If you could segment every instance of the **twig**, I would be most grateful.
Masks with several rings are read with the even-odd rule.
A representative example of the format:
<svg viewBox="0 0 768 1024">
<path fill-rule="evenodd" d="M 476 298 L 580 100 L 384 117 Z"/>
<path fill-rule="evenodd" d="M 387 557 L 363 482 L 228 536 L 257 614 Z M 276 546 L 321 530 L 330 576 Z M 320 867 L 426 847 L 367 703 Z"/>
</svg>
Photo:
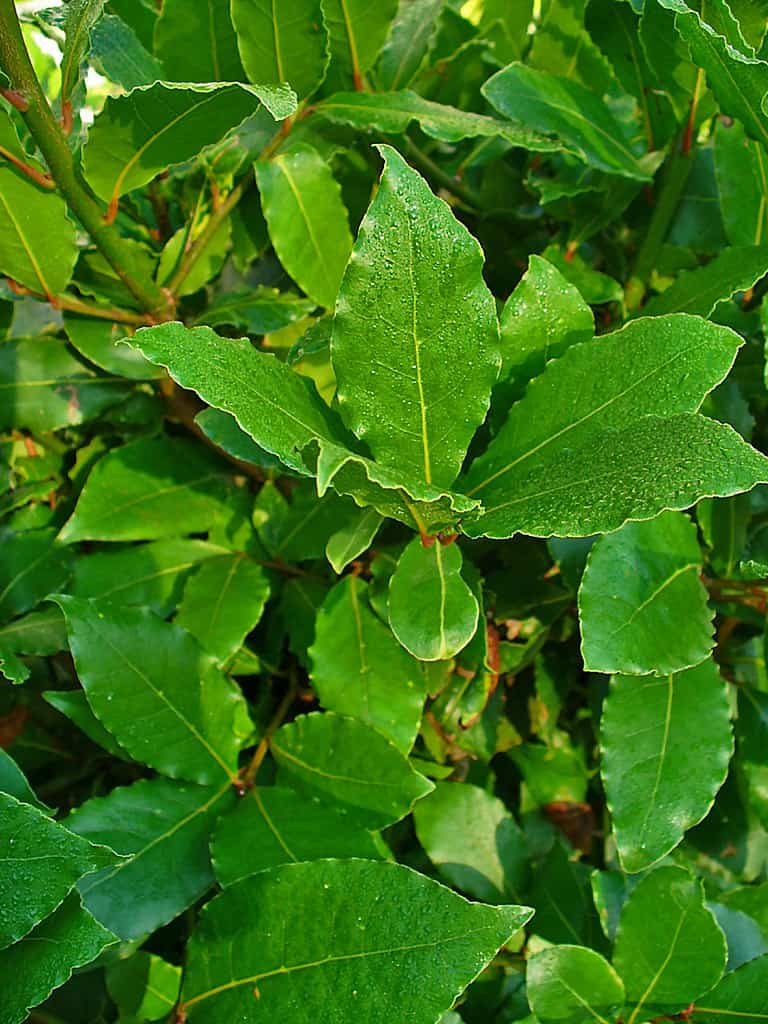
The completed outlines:
<svg viewBox="0 0 768 1024">
<path fill-rule="evenodd" d="M 0 155 L 28 177 L 36 184 L 45 189 L 50 190 L 54 190 L 56 186 L 52 178 L 47 174 L 38 170 L 34 167 L 19 158 L 9 150 L 0 145 Z"/>
<path fill-rule="evenodd" d="M 257 773 L 267 753 L 272 736 L 282 724 L 288 712 L 296 697 L 297 691 L 297 684 L 295 678 L 292 678 L 287 690 L 257 747 L 250 762 L 242 772 L 240 776 L 243 790 L 251 788 L 254 784 Z"/>
</svg>

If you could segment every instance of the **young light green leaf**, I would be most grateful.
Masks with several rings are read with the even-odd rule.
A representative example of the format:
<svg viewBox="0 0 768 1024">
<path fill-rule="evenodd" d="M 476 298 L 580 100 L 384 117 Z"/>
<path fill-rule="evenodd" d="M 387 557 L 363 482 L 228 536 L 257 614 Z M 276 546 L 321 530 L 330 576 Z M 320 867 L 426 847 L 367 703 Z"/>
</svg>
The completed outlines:
<svg viewBox="0 0 768 1024">
<path fill-rule="evenodd" d="M 232 0 L 232 15 L 243 65 L 250 81 L 270 84 L 289 83 L 301 101 L 314 92 L 323 80 L 329 59 L 327 35 L 324 24 L 321 0 L 309 0 L 298 5 L 290 0 Z"/>
<path fill-rule="evenodd" d="M 381 0 L 373 5 L 364 0 L 322 0 L 322 6 L 329 37 L 331 59 L 327 74 L 328 87 L 332 89 L 343 89 L 353 85 L 357 90 L 363 87 L 363 77 L 374 64 L 385 41 L 391 24 L 397 12 L 398 0 Z"/>
<path fill-rule="evenodd" d="M 0 429 L 23 428 L 41 432 L 74 426 L 92 419 L 128 395 L 126 382 L 122 378 L 100 376 L 73 355 L 61 341 L 51 338 L 16 341 L 5 341 L 0 348 Z M 49 234 L 45 246 L 51 244 Z"/>
<path fill-rule="evenodd" d="M 570 945 L 560 945 L 543 950 L 529 959 L 526 974 L 526 989 L 528 1000 L 537 1020 L 544 1024 L 583 1024 L 587 1020 L 604 1024 L 617 1018 L 624 1003 L 624 985 L 614 969 L 599 953 L 585 947 Z"/>
<path fill-rule="evenodd" d="M 434 792 L 416 804 L 414 811 L 414 823 L 419 841 L 442 877 L 450 884 L 479 900 L 496 901 L 517 897 L 527 873 L 528 850 L 521 830 L 500 800 L 475 785 L 439 782 Z"/>
<path fill-rule="evenodd" d="M 249 1024 L 264 1016 L 305 1024 L 319 1019 L 327 1011 L 329 990 L 334 993 L 334 1011 L 340 1019 L 356 1019 L 364 1002 L 370 1020 L 407 1019 L 413 1024 L 433 1024 L 532 914 L 527 907 L 474 905 L 433 881 L 401 865 L 378 861 L 331 860 L 273 868 L 238 882 L 208 904 L 193 935 L 182 997 L 190 1024 L 205 1024 L 236 1019 Z"/>
<path fill-rule="evenodd" d="M 226 260 L 231 246 L 231 221 L 226 217 L 216 228 L 189 272 L 185 274 L 176 290 L 179 296 L 190 295 L 202 288 L 219 275 Z M 161 286 L 168 287 L 181 266 L 184 257 L 192 241 L 188 228 L 184 226 L 174 233 L 164 247 L 160 257 L 156 279 Z"/>
<path fill-rule="evenodd" d="M 660 867 L 642 879 L 633 891 L 623 909 L 614 950 L 613 964 L 625 984 L 627 1002 L 634 1007 L 629 1021 L 645 1020 L 657 1014 L 673 1014 L 685 1009 L 716 984 L 724 971 L 726 959 L 726 940 L 711 912 L 705 907 L 702 883 L 678 866 Z"/>
<path fill-rule="evenodd" d="M 376 729 L 404 753 L 409 753 L 419 729 L 425 696 L 423 679 L 418 664 L 404 649 L 372 610 L 368 598 L 368 585 L 354 575 L 348 575 L 330 591 L 317 614 L 314 643 L 309 652 L 312 664 L 311 677 L 321 703 L 326 708 L 360 720 Z"/>
<path fill-rule="evenodd" d="M 308 296 L 327 309 L 333 309 L 341 281 L 352 247 L 352 238 L 340 189 L 328 164 L 315 149 L 303 145 L 269 160 L 257 161 L 255 169 L 264 214 L 273 246 L 284 268 Z"/>
<path fill-rule="evenodd" d="M 523 123 L 538 132 L 557 135 L 565 145 L 585 162 L 599 170 L 639 180 L 650 180 L 649 172 L 630 147 L 622 124 L 616 120 L 600 96 L 577 82 L 519 64 L 513 63 L 489 79 L 482 88 L 483 94 L 500 113 L 514 121 Z"/>
<path fill-rule="evenodd" d="M 3 979 L 3 997 L 0 1019 L 3 1024 L 21 1024 L 28 1019 L 29 1010 L 45 1001 L 52 992 L 67 982 L 75 970 L 92 962 L 109 946 L 116 942 L 115 936 L 101 926 L 81 905 L 77 894 L 73 893 L 53 914 L 35 928 L 25 939 L 0 952 L 0 969 Z"/>
<path fill-rule="evenodd" d="M 178 605 L 182 596 L 184 583 L 191 570 L 202 562 L 223 556 L 227 553 L 224 548 L 198 540 L 172 539 L 131 546 L 115 551 L 102 551 L 79 557 L 75 562 L 73 578 L 68 590 L 74 596 L 88 598 L 107 598 L 116 603 L 145 606 L 164 618 Z"/>
<path fill-rule="evenodd" d="M 707 496 L 728 496 L 751 490 L 758 483 L 768 482 L 768 459 L 745 443 L 733 428 L 696 414 L 682 414 L 667 418 L 646 415 L 621 431 L 605 430 L 580 447 L 570 451 L 567 462 L 559 455 L 546 459 L 519 482 L 514 482 L 515 492 L 500 486 L 485 496 L 489 502 L 488 511 L 462 522 L 462 530 L 470 536 L 510 537 L 518 531 L 536 536 L 587 536 L 615 530 L 629 520 L 651 519 L 664 509 L 684 510 Z"/>
<path fill-rule="evenodd" d="M 727 974 L 712 991 L 707 993 L 697 1004 L 695 1009 L 696 1017 L 707 1024 L 732 1024 L 735 1018 L 743 1024 L 762 1024 L 768 1017 L 768 955 L 763 955 L 743 965 L 736 970 Z"/>
<path fill-rule="evenodd" d="M 128 753 L 166 775 L 204 784 L 235 778 L 238 749 L 247 731 L 245 701 L 188 633 L 147 611 L 67 596 L 58 596 L 57 601 L 66 616 L 70 647 L 81 683 L 94 713 Z"/>
<path fill-rule="evenodd" d="M 263 335 L 275 332 L 310 315 L 316 307 L 313 301 L 301 298 L 295 294 L 264 286 L 260 286 L 252 290 L 230 291 L 214 300 L 201 316 L 199 321 L 211 326 L 227 324 L 255 335 Z"/>
<path fill-rule="evenodd" d="M 591 550 L 579 592 L 579 606 L 584 664 L 587 671 L 633 674 L 667 674 L 689 668 L 704 661 L 714 645 L 713 613 L 708 606 L 708 592 L 700 580 L 702 557 L 695 525 L 681 513 L 665 512 L 653 520 L 627 524 L 619 531 L 600 538 Z"/>
<path fill-rule="evenodd" d="M 162 61 L 172 80 L 184 82 L 241 82 L 244 76 L 238 53 L 238 40 L 232 23 L 229 0 L 165 0 L 161 7 L 154 29 L 155 54 Z M 263 77 L 259 80 L 266 85 L 278 85 L 287 80 L 283 78 L 273 81 Z"/>
<path fill-rule="evenodd" d="M 187 328 L 181 323 L 169 323 L 138 331 L 132 343 L 152 362 L 165 366 L 175 381 L 183 387 L 193 389 L 209 404 L 232 414 L 240 425 L 259 445 L 277 456 L 290 468 L 306 476 L 308 472 L 300 453 L 311 440 L 320 438 L 336 444 L 344 444 L 345 432 L 319 397 L 313 386 L 278 360 L 274 355 L 257 351 L 248 339 L 231 340 L 223 338 L 207 327 Z"/>
<path fill-rule="evenodd" d="M 68 580 L 71 569 L 71 552 L 57 542 L 55 529 L 43 529 L 16 534 L 5 532 L 0 534 L 4 549 L 3 559 L 0 565 L 0 621 L 4 621 L 31 609 L 50 593 L 59 590 Z M 0 644 L 4 643 L 0 633 Z"/>
<path fill-rule="evenodd" d="M 496 416 L 507 412 L 511 404 L 522 396 L 528 383 L 543 372 L 549 360 L 560 357 L 573 345 L 591 339 L 595 333 L 593 313 L 575 287 L 567 281 L 555 267 L 542 257 L 531 254 L 527 271 L 507 301 L 500 317 L 502 365 L 499 382 L 494 390 L 492 412 Z"/>
<path fill-rule="evenodd" d="M 254 873 L 285 864 L 329 858 L 358 858 L 374 860 L 381 855 L 373 836 L 355 816 L 333 805 L 280 786 L 253 788 L 232 812 L 221 818 L 212 841 L 212 857 L 216 879 L 225 888 Z"/>
<path fill-rule="evenodd" d="M 63 104 L 70 103 L 72 94 L 79 81 L 81 65 L 87 56 L 90 48 L 90 33 L 102 14 L 105 0 L 68 0 L 63 25 L 65 36 L 60 68 L 61 74 L 61 99 Z"/>
<path fill-rule="evenodd" d="M 332 335 L 332 360 L 338 383 L 338 398 L 345 423 L 369 446 L 375 459 L 386 466 L 418 475 L 428 483 L 448 487 L 459 471 L 470 440 L 487 413 L 491 389 L 499 373 L 498 327 L 494 300 L 482 277 L 483 255 L 479 245 L 453 215 L 446 203 L 433 195 L 425 181 L 392 148 L 380 147 L 386 164 L 377 193 L 364 220 L 341 288 Z"/>
<path fill-rule="evenodd" d="M 674 13 L 676 28 L 689 47 L 693 61 L 706 72 L 707 82 L 724 113 L 738 119 L 750 137 L 765 145 L 768 141 L 768 127 L 763 104 L 768 88 L 768 63 L 740 52 L 708 24 L 683 0 L 657 0 L 662 7 Z"/>
<path fill-rule="evenodd" d="M 412 540 L 402 553 L 389 587 L 389 617 L 392 630 L 401 644 L 417 658 L 423 661 L 447 660 L 466 646 L 476 631 L 479 617 L 479 607 L 477 599 L 461 576 L 463 561 L 461 550 L 456 544 L 443 545 L 438 539 L 427 548 L 418 537 Z"/>
<path fill-rule="evenodd" d="M 270 592 L 269 580 L 261 567 L 240 552 L 208 560 L 190 577 L 186 584 L 176 623 L 197 638 L 203 648 L 221 664 L 225 662 L 239 649 L 248 633 L 254 628 L 260 619 Z"/>
<path fill-rule="evenodd" d="M 5 793 L 0 793 L 0 846 L 3 855 L 0 861 L 0 903 L 4 907 L 0 921 L 0 950 L 17 942 L 59 906 L 81 877 L 115 862 L 116 858 L 112 851 L 102 846 L 95 846 L 69 831 L 40 810 Z"/>
<path fill-rule="evenodd" d="M 403 135 L 414 121 L 427 136 L 445 142 L 457 142 L 470 138 L 500 139 L 509 145 L 536 152 L 551 152 L 562 149 L 553 139 L 530 128 L 524 123 L 512 122 L 434 102 L 410 90 L 392 93 L 348 92 L 337 93 L 317 105 L 316 113 L 332 122 L 347 125 L 357 130 L 389 135 Z"/>
<path fill-rule="evenodd" d="M 73 543 L 84 539 L 113 541 L 148 540 L 206 531 L 215 523 L 227 519 L 226 501 L 233 491 L 222 463 L 200 448 L 186 441 L 162 436 L 156 438 L 143 439 L 113 450 L 103 457 L 92 470 L 72 515 L 59 534 L 59 541 Z"/>
<path fill-rule="evenodd" d="M 368 508 L 357 511 L 346 525 L 340 528 L 329 540 L 326 546 L 326 555 L 335 572 L 340 575 L 346 566 L 370 547 L 382 523 L 382 517 L 376 510 Z"/>
<path fill-rule="evenodd" d="M 84 906 L 100 922 L 124 940 L 138 939 L 171 921 L 204 894 L 214 883 L 209 851 L 209 841 L 218 817 L 236 804 L 236 795 L 231 785 L 203 787 L 155 777 L 113 790 L 108 796 L 89 799 L 66 819 L 67 828 L 91 842 L 107 844 L 125 858 L 117 864 L 82 880 L 78 886 Z"/>
<path fill-rule="evenodd" d="M 710 316 L 719 302 L 731 298 L 735 293 L 749 289 L 768 272 L 768 246 L 732 246 L 720 253 L 707 265 L 691 271 L 684 271 L 670 287 L 650 300 L 643 309 L 643 315 L 656 316 L 680 312 L 698 315 L 706 318 Z"/>
<path fill-rule="evenodd" d="M 622 866 L 626 872 L 639 872 L 651 867 L 678 845 L 686 830 L 704 819 L 726 777 L 733 748 L 727 691 L 714 662 L 709 660 L 694 668 L 661 678 L 614 677 L 605 703 L 601 728 L 602 774 Z M 696 750 L 697 770 L 691 773 L 691 750 Z"/>
<path fill-rule="evenodd" d="M 254 113 L 262 103 L 277 120 L 290 116 L 295 110 L 295 96 L 287 87 L 249 86 L 240 84 L 202 85 L 158 82 L 120 97 L 110 97 L 94 123 L 84 150 L 84 169 L 86 177 L 93 190 L 115 210 L 120 196 L 151 181 L 155 176 L 169 167 L 194 157 L 205 147 L 220 141 L 228 132 Z"/>
<path fill-rule="evenodd" d="M 358 720 L 328 712 L 301 716 L 277 732 L 270 747 L 279 767 L 278 782 L 292 785 L 308 795 L 333 802 L 372 830 L 383 828 L 405 816 L 416 801 L 434 789 L 431 782 L 413 769 L 403 754 L 380 733 Z"/>
</svg>

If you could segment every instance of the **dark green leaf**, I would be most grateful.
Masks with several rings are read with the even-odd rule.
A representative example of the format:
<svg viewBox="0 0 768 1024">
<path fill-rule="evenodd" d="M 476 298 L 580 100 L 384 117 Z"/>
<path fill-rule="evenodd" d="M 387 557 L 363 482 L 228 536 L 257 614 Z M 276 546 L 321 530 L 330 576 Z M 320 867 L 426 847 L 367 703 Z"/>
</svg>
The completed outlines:
<svg viewBox="0 0 768 1024">
<path fill-rule="evenodd" d="M 114 14 L 104 14 L 91 32 L 92 60 L 97 64 L 104 75 L 128 91 L 136 87 L 148 85 L 164 77 L 162 65 L 144 46 L 132 27 Z"/>
<path fill-rule="evenodd" d="M 401 752 L 377 731 L 357 720 L 327 712 L 302 716 L 279 730 L 270 745 L 280 769 L 278 781 L 294 786 L 308 795 L 334 801 L 335 805 L 352 814 L 369 829 L 379 829 L 398 820 L 410 811 L 415 801 L 433 790 L 432 783 L 414 770 Z"/>
<path fill-rule="evenodd" d="M 400 645 L 391 632 L 372 611 L 368 598 L 368 584 L 351 574 L 338 583 L 329 593 L 319 611 L 316 622 L 314 643 L 308 652 L 312 663 L 311 677 L 321 703 L 331 710 L 359 719 L 376 729 L 404 753 L 409 753 L 418 732 L 424 700 L 424 686 L 418 664 Z"/>
<path fill-rule="evenodd" d="M 71 552 L 57 541 L 55 529 L 31 531 L 19 534 L 0 534 L 0 541 L 3 545 L 4 556 L 0 566 L 0 620 L 4 621 L 33 608 L 49 594 L 61 589 L 68 579 L 71 571 Z M 6 646 L 8 639 L 0 631 L 0 646 Z"/>
<path fill-rule="evenodd" d="M 334 992 L 334 1011 L 340 1019 L 355 1019 L 364 1004 L 365 1014 L 376 1021 L 406 1015 L 411 1024 L 433 1024 L 503 945 L 530 918 L 530 909 L 515 906 L 491 907 L 470 903 L 434 882 L 398 864 L 352 860 L 290 865 L 264 872 L 236 883 L 208 905 L 193 938 L 182 995 L 190 1024 L 206 1024 L 234 1019 L 253 1023 L 266 1014 L 275 1019 L 291 1019 L 294 1024 L 308 1024 L 327 1011 L 329 992 Z"/>
<path fill-rule="evenodd" d="M 292 323 L 305 318 L 315 309 L 315 303 L 291 293 L 261 286 L 251 291 L 240 291 L 230 292 L 217 298 L 206 310 L 200 319 L 206 324 L 212 326 L 227 324 L 255 335 L 263 335 L 278 331 Z"/>
<path fill-rule="evenodd" d="M 223 776 L 234 779 L 239 747 L 247 732 L 245 704 L 241 696 L 189 634 L 146 611 L 62 595 L 57 599 L 67 618 L 70 646 L 81 683 L 94 713 L 128 753 L 173 778 L 181 778 L 200 783 L 219 782 Z"/>
<path fill-rule="evenodd" d="M 282 787 L 252 788 L 232 813 L 223 816 L 213 837 L 212 850 L 213 865 L 217 880 L 225 888 L 254 873 L 284 864 L 331 858 L 347 858 L 378 859 L 380 851 L 374 838 L 353 814 L 345 812 L 335 806 Z"/>
<path fill-rule="evenodd" d="M 709 1024 L 730 1024 L 736 1018 L 744 1024 L 760 1024 L 768 1018 L 768 956 L 764 955 L 745 964 L 732 973 L 726 975 L 715 988 L 704 996 L 696 1006 L 696 1016 Z"/>
<path fill-rule="evenodd" d="M 230 0 L 164 0 L 154 30 L 155 53 L 169 72 L 172 80 L 184 82 L 240 82 L 244 77 L 238 53 L 238 43 L 230 16 Z M 282 78 L 275 81 L 262 77 L 259 81 L 277 85 L 287 80 Z"/>
<path fill-rule="evenodd" d="M 65 39 L 61 62 L 61 97 L 64 102 L 71 102 L 71 96 L 79 81 L 81 65 L 87 56 L 90 48 L 90 33 L 102 13 L 105 0 L 68 0 L 64 22 Z"/>
<path fill-rule="evenodd" d="M 363 77 L 374 64 L 385 41 L 391 24 L 397 12 L 398 0 L 383 0 L 373 5 L 364 0 L 322 0 L 322 8 L 329 36 L 331 60 L 327 75 L 329 87 L 336 89 L 350 87 L 361 88 Z"/>
<path fill-rule="evenodd" d="M 81 881 L 78 886 L 85 907 L 96 919 L 124 940 L 140 938 L 175 918 L 207 891 L 214 883 L 209 851 L 209 840 L 217 818 L 236 802 L 234 790 L 227 782 L 221 787 L 203 787 L 156 778 L 113 790 L 108 796 L 89 800 L 66 819 L 67 828 L 92 842 L 107 844 L 124 857 L 119 863 Z"/>
</svg>

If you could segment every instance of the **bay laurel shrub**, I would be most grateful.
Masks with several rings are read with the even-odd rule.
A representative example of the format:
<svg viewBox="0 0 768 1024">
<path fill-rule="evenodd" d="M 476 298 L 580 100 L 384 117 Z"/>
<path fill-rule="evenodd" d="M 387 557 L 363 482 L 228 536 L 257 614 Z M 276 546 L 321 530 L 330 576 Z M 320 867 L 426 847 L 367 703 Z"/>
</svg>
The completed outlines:
<svg viewBox="0 0 768 1024">
<path fill-rule="evenodd" d="M 637 1024 L 666 1021 L 755 1024 L 768 1018 L 768 694 L 763 639 L 768 588 L 768 462 L 764 346 L 768 234 L 768 4 L 752 0 L 88 0 L 0 3 L 0 1024 L 267 1024 Z"/>
</svg>

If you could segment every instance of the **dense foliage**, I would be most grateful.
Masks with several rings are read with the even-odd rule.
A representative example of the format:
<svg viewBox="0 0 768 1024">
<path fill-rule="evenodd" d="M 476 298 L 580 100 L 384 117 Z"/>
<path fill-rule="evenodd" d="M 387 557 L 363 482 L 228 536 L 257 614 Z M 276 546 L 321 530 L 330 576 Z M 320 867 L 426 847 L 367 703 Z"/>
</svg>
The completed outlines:
<svg viewBox="0 0 768 1024">
<path fill-rule="evenodd" d="M 768 580 L 768 426 L 764 350 L 768 240 L 768 2 L 761 0 L 74 0 L 58 5 L 0 0 L 0 901 L 0 1023 L 377 1024 L 639 1024 L 650 1019 L 752 1024 L 768 1019 L 768 683 L 763 646 Z"/>
</svg>

